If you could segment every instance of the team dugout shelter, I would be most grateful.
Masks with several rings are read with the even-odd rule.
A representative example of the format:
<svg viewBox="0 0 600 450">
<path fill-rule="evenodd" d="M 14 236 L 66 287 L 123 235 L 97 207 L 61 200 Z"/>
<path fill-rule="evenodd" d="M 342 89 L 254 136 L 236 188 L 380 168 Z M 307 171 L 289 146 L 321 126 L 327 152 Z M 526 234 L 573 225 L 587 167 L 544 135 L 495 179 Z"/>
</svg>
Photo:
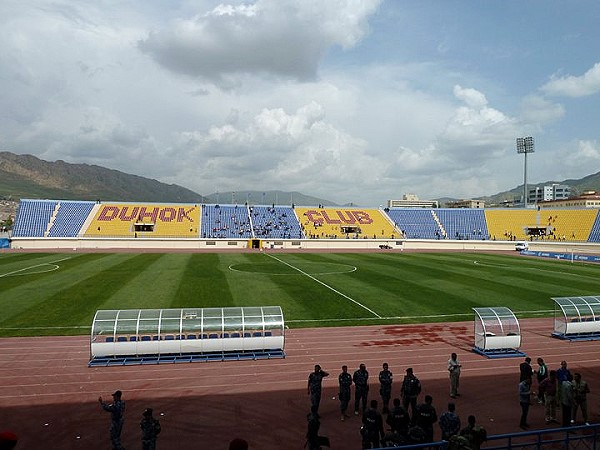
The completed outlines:
<svg viewBox="0 0 600 450">
<path fill-rule="evenodd" d="M 90 366 L 149 364 L 184 362 L 199 362 L 215 360 L 230 360 L 280 358 L 284 358 L 285 327 L 283 313 L 280 306 L 252 307 L 153 309 L 107 310 L 98 310 L 94 316 L 90 339 Z"/>
<path fill-rule="evenodd" d="M 554 313 L 554 329 L 552 336 L 563 339 L 574 340 L 600 340 L 600 296 L 582 296 L 580 297 L 560 297 L 552 298 L 555 306 Z"/>
<path fill-rule="evenodd" d="M 524 356 L 526 355 L 519 350 L 521 343 L 521 337 L 520 326 L 518 320 L 512 311 L 506 307 L 485 307 L 481 308 L 472 308 L 475 314 L 474 323 L 474 344 L 473 351 L 489 358 L 494 358 Z"/>
</svg>

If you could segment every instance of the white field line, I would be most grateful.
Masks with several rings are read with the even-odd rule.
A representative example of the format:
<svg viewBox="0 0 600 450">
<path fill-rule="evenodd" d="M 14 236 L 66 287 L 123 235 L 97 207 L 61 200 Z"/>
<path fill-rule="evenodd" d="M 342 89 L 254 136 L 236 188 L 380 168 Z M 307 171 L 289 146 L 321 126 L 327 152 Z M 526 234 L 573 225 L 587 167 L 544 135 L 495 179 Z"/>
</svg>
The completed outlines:
<svg viewBox="0 0 600 450">
<path fill-rule="evenodd" d="M 380 320 L 410 320 L 432 318 L 441 319 L 455 317 L 473 317 L 473 313 L 455 313 L 453 314 L 420 315 L 414 316 L 390 316 L 375 318 L 370 317 L 354 318 L 343 318 L 321 319 L 298 319 L 286 320 L 286 323 L 331 322 L 367 321 Z M 537 310 L 535 311 L 526 311 L 514 312 L 515 315 L 527 313 L 533 315 L 537 315 L 545 317 L 550 313 L 554 312 L 554 310 Z"/>
<path fill-rule="evenodd" d="M 45 263 L 42 263 L 14 271 L 2 274 L 0 274 L 0 278 L 13 275 L 18 273 L 42 266 L 49 265 L 66 260 L 71 259 L 71 257 L 66 257 L 61 259 Z M 59 266 L 57 266 L 57 268 L 52 270 L 56 270 Z"/>
<path fill-rule="evenodd" d="M 307 277 L 329 289 L 357 305 L 361 307 L 375 316 L 380 319 L 382 318 L 379 314 L 352 298 L 346 295 L 311 275 L 292 265 L 280 259 L 275 256 L 265 252 L 265 255 L 276 260 L 281 263 L 297 271 Z"/>
<path fill-rule="evenodd" d="M 413 316 L 391 316 L 383 317 L 379 316 L 376 318 L 372 317 L 352 318 L 311 319 L 304 319 L 286 320 L 286 323 L 308 323 L 337 322 L 365 321 L 382 320 L 400 320 L 432 318 L 469 317 L 473 317 L 473 313 L 456 313 L 452 314 L 423 315 Z M 72 329 L 76 328 L 83 329 L 91 329 L 91 325 L 74 325 L 70 326 L 36 327 L 0 327 L 0 330 L 21 330 L 25 329 L 32 330 Z M 554 313 L 554 310 L 533 310 L 531 311 L 523 311 L 515 312 L 516 315 L 521 314 L 528 314 L 542 316 L 546 316 L 550 313 Z"/>
</svg>

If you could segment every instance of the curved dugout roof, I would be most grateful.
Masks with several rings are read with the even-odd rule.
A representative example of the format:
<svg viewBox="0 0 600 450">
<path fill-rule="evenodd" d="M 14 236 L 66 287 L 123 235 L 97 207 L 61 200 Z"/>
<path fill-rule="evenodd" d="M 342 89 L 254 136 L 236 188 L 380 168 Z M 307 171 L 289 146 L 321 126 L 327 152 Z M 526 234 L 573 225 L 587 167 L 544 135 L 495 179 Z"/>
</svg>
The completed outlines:
<svg viewBox="0 0 600 450">
<path fill-rule="evenodd" d="M 112 337 L 116 340 L 121 336 L 158 335 L 196 333 L 216 333 L 220 335 L 229 332 L 261 331 L 280 330 L 283 334 L 284 326 L 283 314 L 280 306 L 265 306 L 261 307 L 198 308 L 162 309 L 104 310 L 97 311 L 92 324 L 91 337 L 92 343 L 101 337 Z"/>
<path fill-rule="evenodd" d="M 579 297 L 561 297 L 551 298 L 555 301 L 554 335 L 560 337 L 589 334 L 596 334 L 600 333 L 600 296 L 583 296 Z"/>
<path fill-rule="evenodd" d="M 512 311 L 506 307 L 486 307 L 482 308 L 473 308 L 476 315 L 475 320 L 475 348 L 485 351 L 492 351 L 510 349 L 518 349 L 521 343 L 520 328 L 518 320 Z"/>
<path fill-rule="evenodd" d="M 594 318 L 600 318 L 600 296 L 584 296 L 580 297 L 562 297 L 552 298 L 557 306 L 561 309 L 566 319 L 585 319 L 592 318 L 592 320 L 598 320 Z"/>
</svg>

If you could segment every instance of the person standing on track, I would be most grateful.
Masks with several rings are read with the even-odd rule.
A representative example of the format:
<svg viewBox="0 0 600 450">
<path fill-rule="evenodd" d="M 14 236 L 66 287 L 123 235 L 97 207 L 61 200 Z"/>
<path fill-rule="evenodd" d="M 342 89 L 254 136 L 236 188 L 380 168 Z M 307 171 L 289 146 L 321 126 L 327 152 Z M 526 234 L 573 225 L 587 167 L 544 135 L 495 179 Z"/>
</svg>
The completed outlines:
<svg viewBox="0 0 600 450">
<path fill-rule="evenodd" d="M 113 399 L 113 403 L 104 402 L 101 396 L 97 399 L 103 410 L 111 413 L 110 438 L 113 450 L 125 450 L 121 443 L 121 434 L 124 422 L 125 403 L 122 399 L 122 392 L 118 390 L 112 394 Z"/>
<path fill-rule="evenodd" d="M 410 414 L 411 418 L 411 423 L 413 426 L 416 422 L 416 418 L 417 398 L 422 389 L 420 381 L 414 374 L 413 368 L 406 368 L 406 373 L 401 388 L 401 394 L 404 408 L 408 413 L 408 406 L 411 405 L 411 410 Z"/>
<path fill-rule="evenodd" d="M 353 375 L 353 381 L 355 385 L 355 401 L 354 414 L 359 416 L 359 405 L 362 400 L 362 412 L 364 413 L 367 407 L 367 401 L 369 388 L 368 384 L 368 380 L 369 374 L 364 363 L 361 363 L 358 370 L 355 371 Z"/>
<path fill-rule="evenodd" d="M 307 390 L 310 397 L 311 405 L 311 411 L 314 406 L 317 412 L 320 404 L 322 387 L 322 379 L 330 374 L 322 370 L 321 366 L 317 364 L 314 367 L 314 371 L 309 375 L 308 380 Z"/>
<path fill-rule="evenodd" d="M 458 393 L 460 374 L 462 365 L 458 362 L 456 353 L 452 353 L 447 366 L 449 372 L 450 384 L 450 397 L 455 398 L 459 395 Z"/>
<path fill-rule="evenodd" d="M 352 375 L 349 374 L 347 370 L 347 365 L 342 365 L 342 372 L 338 375 L 339 387 L 339 391 L 338 398 L 340 402 L 341 417 L 341 421 L 345 421 L 345 418 L 350 417 L 346 413 L 351 396 Z"/>
<path fill-rule="evenodd" d="M 587 382 L 583 380 L 580 373 L 575 373 L 574 378 L 572 382 L 573 404 L 572 409 L 571 424 L 575 424 L 577 411 L 579 409 L 581 409 L 582 416 L 585 423 L 585 425 L 589 425 L 588 419 L 587 400 L 587 395 L 590 391 L 589 386 Z"/>
<path fill-rule="evenodd" d="M 531 402 L 531 384 L 532 382 L 531 377 L 529 377 L 520 382 L 518 388 L 519 395 L 519 399 L 521 410 L 520 427 L 523 429 L 528 429 L 529 427 L 527 420 L 529 409 Z"/>
<path fill-rule="evenodd" d="M 380 393 L 382 400 L 383 409 L 382 410 L 383 414 L 387 414 L 389 411 L 389 404 L 391 396 L 392 385 L 393 379 L 393 375 L 389 368 L 387 361 L 386 363 L 383 363 L 383 370 L 379 374 L 380 389 Z"/>
<path fill-rule="evenodd" d="M 528 378 L 532 378 L 533 376 L 533 369 L 531 365 L 531 359 L 530 357 L 526 357 L 524 361 L 520 365 L 520 378 L 519 382 L 521 382 Z"/>
</svg>

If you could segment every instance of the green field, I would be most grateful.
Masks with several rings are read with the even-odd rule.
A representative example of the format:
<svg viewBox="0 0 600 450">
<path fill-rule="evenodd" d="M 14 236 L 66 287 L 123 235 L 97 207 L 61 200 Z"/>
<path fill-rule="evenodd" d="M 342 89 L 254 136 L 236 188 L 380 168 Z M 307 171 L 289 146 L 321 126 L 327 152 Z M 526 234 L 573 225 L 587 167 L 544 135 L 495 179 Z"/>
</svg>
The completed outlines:
<svg viewBox="0 0 600 450">
<path fill-rule="evenodd" d="M 472 307 L 507 306 L 520 317 L 552 316 L 554 308 L 552 296 L 600 295 L 599 266 L 514 256 L 461 253 L 302 253 L 131 254 L 127 253 L 4 253 L 0 255 L 0 336 L 56 335 L 87 334 L 96 309 L 115 309 L 249 306 L 256 305 L 282 305 L 287 325 L 294 327 L 433 322 L 472 320 Z"/>
</svg>

